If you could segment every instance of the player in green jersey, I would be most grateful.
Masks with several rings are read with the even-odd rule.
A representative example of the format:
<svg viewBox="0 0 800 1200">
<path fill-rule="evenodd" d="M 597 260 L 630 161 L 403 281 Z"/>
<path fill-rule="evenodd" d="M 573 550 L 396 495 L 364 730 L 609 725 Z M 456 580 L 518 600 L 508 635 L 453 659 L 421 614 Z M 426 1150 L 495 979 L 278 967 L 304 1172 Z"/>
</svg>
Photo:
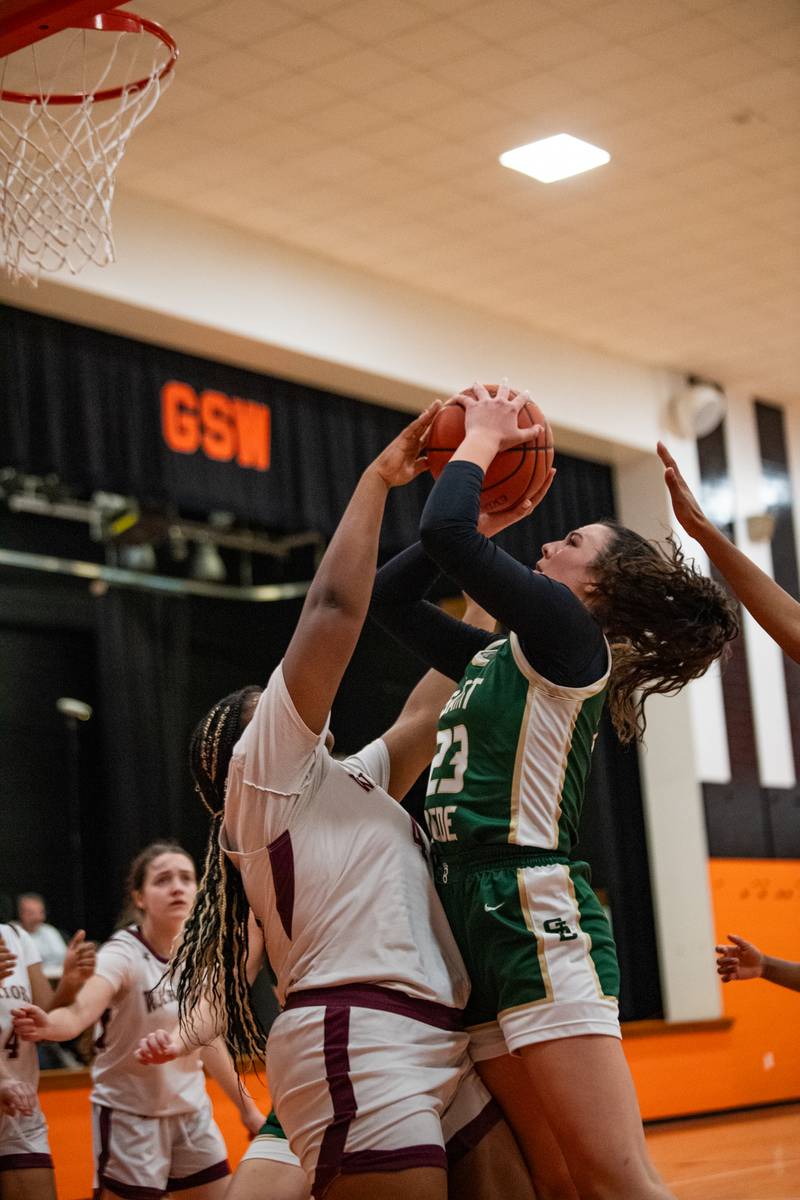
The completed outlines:
<svg viewBox="0 0 800 1200">
<path fill-rule="evenodd" d="M 708 668 L 738 631 L 735 613 L 723 590 L 690 567 L 674 543 L 661 548 L 611 521 L 588 524 L 545 546 L 535 570 L 516 562 L 486 537 L 527 513 L 542 499 L 551 480 L 512 515 L 478 516 L 483 473 L 499 451 L 521 440 L 516 418 L 525 395 L 511 401 L 505 384 L 494 399 L 478 384 L 466 399 L 466 436 L 431 493 L 421 523 L 421 541 L 382 569 L 376 582 L 373 613 L 383 625 L 444 674 L 460 682 L 442 712 L 428 786 L 426 817 L 438 852 L 437 887 L 474 984 L 466 1016 L 481 1074 L 502 1105 L 528 1157 L 539 1195 L 564 1200 L 663 1200 L 668 1195 L 648 1158 L 633 1084 L 621 1049 L 617 1011 L 618 971 L 611 929 L 589 883 L 588 867 L 568 858 L 576 837 L 596 730 L 604 702 L 623 741 L 640 736 L 644 726 L 643 702 L 652 692 L 672 694 Z M 454 622 L 422 598 L 441 569 L 509 629 L 509 637 L 495 638 Z"/>
</svg>

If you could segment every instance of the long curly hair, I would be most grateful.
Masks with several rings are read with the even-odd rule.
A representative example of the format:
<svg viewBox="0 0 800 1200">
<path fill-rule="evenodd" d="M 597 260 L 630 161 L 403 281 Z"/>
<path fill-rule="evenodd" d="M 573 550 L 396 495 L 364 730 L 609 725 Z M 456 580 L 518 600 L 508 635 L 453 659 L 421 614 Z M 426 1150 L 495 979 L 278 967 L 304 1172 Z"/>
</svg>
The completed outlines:
<svg viewBox="0 0 800 1200">
<path fill-rule="evenodd" d="M 194 1015 L 201 1001 L 210 1007 L 220 1033 L 240 1075 L 262 1064 L 267 1036 L 251 1003 L 247 974 L 249 905 L 239 871 L 232 865 L 220 847 L 219 838 L 223 820 L 227 776 L 233 749 L 253 711 L 262 688 L 249 686 L 218 701 L 195 727 L 190 744 L 190 767 L 197 792 L 212 818 L 202 878 L 178 948 L 168 968 L 176 991 L 181 1026 L 192 1031 Z"/>
<path fill-rule="evenodd" d="M 611 644 L 612 662 L 608 699 L 610 717 L 621 742 L 641 739 L 646 728 L 645 701 L 653 694 L 675 695 L 690 681 L 703 675 L 715 660 L 725 658 L 729 642 L 739 634 L 739 623 L 736 606 L 722 587 L 701 573 L 693 562 L 687 560 L 672 533 L 662 544 L 652 541 L 608 518 L 600 522 L 612 531 L 611 539 L 592 564 L 593 584 L 587 600 Z"/>
</svg>

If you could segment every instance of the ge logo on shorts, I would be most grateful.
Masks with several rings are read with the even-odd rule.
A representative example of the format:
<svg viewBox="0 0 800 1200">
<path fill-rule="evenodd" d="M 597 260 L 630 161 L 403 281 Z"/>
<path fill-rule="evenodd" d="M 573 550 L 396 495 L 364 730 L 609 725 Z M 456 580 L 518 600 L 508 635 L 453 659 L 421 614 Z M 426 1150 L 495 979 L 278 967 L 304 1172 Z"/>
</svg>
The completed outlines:
<svg viewBox="0 0 800 1200">
<path fill-rule="evenodd" d="M 562 918 L 546 919 L 543 926 L 545 932 L 552 933 L 558 933 L 560 942 L 577 939 L 578 935 L 576 931 L 572 930 L 568 923 Z"/>
</svg>

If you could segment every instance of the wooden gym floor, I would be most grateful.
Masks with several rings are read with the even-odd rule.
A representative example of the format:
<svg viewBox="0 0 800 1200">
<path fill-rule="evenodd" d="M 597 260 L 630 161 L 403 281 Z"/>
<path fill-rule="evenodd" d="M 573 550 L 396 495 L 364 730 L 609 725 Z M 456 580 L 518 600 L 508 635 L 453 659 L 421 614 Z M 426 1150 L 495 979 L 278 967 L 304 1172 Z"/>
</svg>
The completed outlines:
<svg viewBox="0 0 800 1200">
<path fill-rule="evenodd" d="M 646 1130 L 648 1147 L 658 1169 L 677 1200 L 800 1200 L 800 1104 L 754 1110 L 728 1115 L 649 1125 Z"/>
</svg>

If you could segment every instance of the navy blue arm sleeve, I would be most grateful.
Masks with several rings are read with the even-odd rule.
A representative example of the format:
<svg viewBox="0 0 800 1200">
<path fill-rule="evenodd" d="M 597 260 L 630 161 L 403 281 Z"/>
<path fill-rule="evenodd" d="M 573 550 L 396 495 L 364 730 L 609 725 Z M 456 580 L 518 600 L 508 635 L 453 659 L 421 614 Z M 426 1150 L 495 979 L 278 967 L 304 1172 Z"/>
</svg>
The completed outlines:
<svg viewBox="0 0 800 1200">
<path fill-rule="evenodd" d="M 376 622 L 429 666 L 456 681 L 460 679 L 472 657 L 494 639 L 493 635 L 455 619 L 424 598 L 425 594 L 440 575 L 439 569 L 427 556 L 418 542 L 380 568 L 377 573 L 370 612 Z"/>
<path fill-rule="evenodd" d="M 475 464 L 459 460 L 448 464 L 434 487 L 424 509 L 420 529 L 422 545 L 428 557 L 477 602 L 518 636 L 524 655 L 537 672 L 556 684 L 581 688 L 598 680 L 606 672 L 608 655 L 602 630 L 583 603 L 564 585 L 524 566 L 477 530 L 483 471 Z"/>
</svg>

